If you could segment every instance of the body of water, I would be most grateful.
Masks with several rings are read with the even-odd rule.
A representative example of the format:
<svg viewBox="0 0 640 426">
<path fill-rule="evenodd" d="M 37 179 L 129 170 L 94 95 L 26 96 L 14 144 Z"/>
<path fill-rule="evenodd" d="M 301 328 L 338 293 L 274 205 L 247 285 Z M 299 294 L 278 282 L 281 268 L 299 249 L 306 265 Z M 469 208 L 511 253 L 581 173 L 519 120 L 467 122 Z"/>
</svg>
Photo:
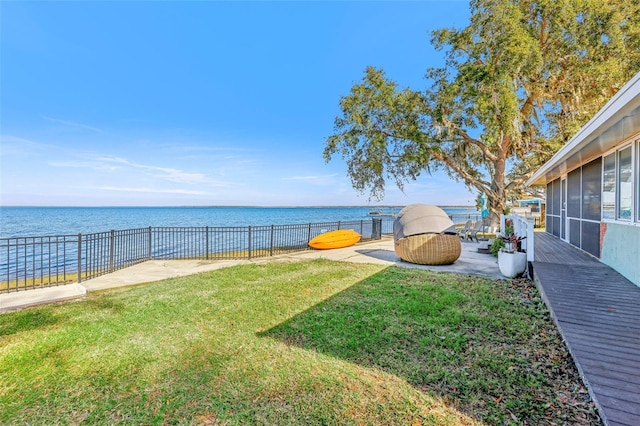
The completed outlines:
<svg viewBox="0 0 640 426">
<path fill-rule="evenodd" d="M 0 238 L 88 233 L 148 227 L 205 227 L 282 225 L 371 219 L 371 207 L 178 207 L 0 207 Z M 457 221 L 469 214 L 474 215 L 479 214 L 474 207 L 444 207 L 445 211 Z M 394 211 L 398 212 L 400 208 L 388 209 L 382 208 L 382 212 Z"/>
</svg>

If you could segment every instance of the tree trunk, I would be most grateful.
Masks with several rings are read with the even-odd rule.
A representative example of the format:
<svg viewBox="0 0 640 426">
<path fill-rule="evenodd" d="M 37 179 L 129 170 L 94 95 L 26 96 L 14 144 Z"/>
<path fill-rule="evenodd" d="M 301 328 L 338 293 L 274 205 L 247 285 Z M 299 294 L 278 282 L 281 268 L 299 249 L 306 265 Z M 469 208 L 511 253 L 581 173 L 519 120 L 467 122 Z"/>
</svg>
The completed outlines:
<svg viewBox="0 0 640 426">
<path fill-rule="evenodd" d="M 498 228 L 500 224 L 500 216 L 504 211 L 506 207 L 506 190 L 505 177 L 506 157 L 507 147 L 509 143 L 508 138 L 504 138 L 498 146 L 496 159 L 494 162 L 494 175 L 491 184 L 491 190 L 489 195 L 488 193 L 490 214 L 489 216 L 490 226 Z"/>
</svg>

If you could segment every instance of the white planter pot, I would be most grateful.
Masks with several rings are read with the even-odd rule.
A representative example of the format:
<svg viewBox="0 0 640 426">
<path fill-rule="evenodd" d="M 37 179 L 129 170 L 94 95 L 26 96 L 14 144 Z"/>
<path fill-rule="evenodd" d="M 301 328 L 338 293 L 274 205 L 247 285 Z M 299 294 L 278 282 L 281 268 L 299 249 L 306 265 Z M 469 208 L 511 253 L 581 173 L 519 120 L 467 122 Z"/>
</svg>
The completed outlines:
<svg viewBox="0 0 640 426">
<path fill-rule="evenodd" d="M 513 253 L 505 252 L 501 250 L 498 254 L 498 265 L 501 273 L 505 276 L 511 278 L 523 273 L 525 271 L 527 263 L 527 257 L 526 253 L 521 252 L 517 252 Z"/>
<path fill-rule="evenodd" d="M 479 240 L 479 249 L 487 250 L 490 249 L 490 248 L 495 240 L 492 238 L 484 240 Z"/>
</svg>

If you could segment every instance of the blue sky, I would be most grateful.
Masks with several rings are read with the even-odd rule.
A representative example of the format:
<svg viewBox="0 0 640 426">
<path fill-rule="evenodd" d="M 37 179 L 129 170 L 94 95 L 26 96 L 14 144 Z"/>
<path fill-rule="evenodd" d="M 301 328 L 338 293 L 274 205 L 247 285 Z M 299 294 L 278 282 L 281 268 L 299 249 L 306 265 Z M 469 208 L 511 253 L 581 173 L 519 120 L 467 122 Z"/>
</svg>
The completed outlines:
<svg viewBox="0 0 640 426">
<path fill-rule="evenodd" d="M 430 32 L 437 28 L 467 25 L 469 13 L 467 1 L 354 2 L 198 2 L 5 2 L 0 3 L 1 28 L 0 47 L 0 171 L 2 205 L 141 206 L 222 205 L 279 206 L 358 205 L 378 204 L 403 205 L 415 202 L 443 205 L 473 205 L 475 196 L 442 173 L 422 176 L 401 192 L 390 181 L 383 201 L 368 200 L 369 194 L 358 194 L 352 189 L 343 159 L 336 157 L 327 165 L 322 156 L 326 137 L 332 134 L 334 118 L 339 114 L 339 101 L 360 78 L 368 65 L 380 67 L 402 87 L 426 88 L 425 68 L 442 64 L 443 54 L 430 46 Z"/>
</svg>

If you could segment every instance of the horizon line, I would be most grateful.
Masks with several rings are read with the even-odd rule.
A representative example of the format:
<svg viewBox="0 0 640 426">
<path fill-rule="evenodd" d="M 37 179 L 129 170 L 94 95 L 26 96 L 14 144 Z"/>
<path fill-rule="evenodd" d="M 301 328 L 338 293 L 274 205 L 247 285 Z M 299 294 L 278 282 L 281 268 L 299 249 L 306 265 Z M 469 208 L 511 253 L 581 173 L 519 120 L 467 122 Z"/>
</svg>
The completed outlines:
<svg viewBox="0 0 640 426">
<path fill-rule="evenodd" d="M 283 205 L 270 206 L 260 205 L 155 205 L 151 206 L 141 205 L 18 205 L 0 205 L 0 208 L 397 208 L 406 206 L 414 203 L 402 205 L 391 205 L 387 204 L 373 205 L 299 205 L 295 206 Z M 477 207 L 472 205 L 435 205 L 442 208 L 472 208 Z"/>
</svg>

